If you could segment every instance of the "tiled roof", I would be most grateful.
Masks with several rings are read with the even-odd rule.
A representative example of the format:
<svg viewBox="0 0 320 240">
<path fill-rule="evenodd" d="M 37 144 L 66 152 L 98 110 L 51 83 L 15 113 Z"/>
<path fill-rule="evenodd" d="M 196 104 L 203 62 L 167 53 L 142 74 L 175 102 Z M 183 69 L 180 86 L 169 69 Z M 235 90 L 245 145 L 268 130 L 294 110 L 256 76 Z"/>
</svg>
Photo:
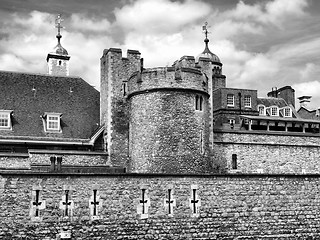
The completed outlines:
<svg viewBox="0 0 320 240">
<path fill-rule="evenodd" d="M 24 73 L 0 71 L 0 110 L 13 110 L 12 120 L 13 130 L 0 130 L 0 137 L 9 138 L 17 138 L 21 137 L 36 138 L 44 138 L 49 140 L 62 139 L 68 140 L 87 139 L 92 135 L 99 126 L 100 108 L 99 102 L 100 98 L 99 92 L 82 79 L 78 77 L 67 77 L 47 75 Z M 61 121 L 62 133 L 49 133 L 44 131 L 42 117 L 46 112 L 55 113 L 62 113 Z"/>
<path fill-rule="evenodd" d="M 268 98 L 258 98 L 257 101 L 258 106 L 260 104 L 266 106 L 264 107 L 277 106 L 280 108 L 288 106 L 288 105 L 284 99 L 280 98 L 266 97 Z"/>
</svg>

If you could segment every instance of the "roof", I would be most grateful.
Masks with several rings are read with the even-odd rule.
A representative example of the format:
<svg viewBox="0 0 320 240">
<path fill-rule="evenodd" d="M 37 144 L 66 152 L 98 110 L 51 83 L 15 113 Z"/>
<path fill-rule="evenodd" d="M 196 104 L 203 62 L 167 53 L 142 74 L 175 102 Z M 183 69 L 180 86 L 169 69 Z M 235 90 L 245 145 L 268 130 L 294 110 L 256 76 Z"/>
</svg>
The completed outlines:
<svg viewBox="0 0 320 240">
<path fill-rule="evenodd" d="M 79 77 L 69 77 L 24 73 L 0 71 L 0 109 L 5 110 L 13 110 L 12 115 L 12 120 L 13 130 L 0 130 L 0 139 L 45 139 L 48 141 L 60 140 L 73 141 L 89 139 L 99 126 L 100 110 L 100 94 L 96 89 Z M 61 113 L 61 133 L 49 133 L 44 131 L 42 116 L 47 112 L 54 113 Z"/>
<path fill-rule="evenodd" d="M 244 115 L 240 115 L 240 117 L 255 120 L 273 121 L 291 122 L 307 123 L 320 124 L 320 121 L 318 120 L 309 119 L 293 118 L 276 117 L 262 116 Z"/>
<path fill-rule="evenodd" d="M 280 98 L 266 97 L 268 98 L 260 98 L 260 96 L 257 100 L 257 105 L 261 105 L 259 104 L 266 106 L 264 107 L 276 106 L 280 108 L 282 108 L 288 106 L 288 105 L 284 99 Z"/>
</svg>

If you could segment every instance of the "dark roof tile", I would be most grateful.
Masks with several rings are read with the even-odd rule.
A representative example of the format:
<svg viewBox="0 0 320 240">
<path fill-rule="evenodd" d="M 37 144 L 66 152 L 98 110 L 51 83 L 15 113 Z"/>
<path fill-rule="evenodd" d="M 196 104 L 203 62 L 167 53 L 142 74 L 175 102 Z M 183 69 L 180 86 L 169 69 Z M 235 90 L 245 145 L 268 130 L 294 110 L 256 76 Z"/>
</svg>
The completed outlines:
<svg viewBox="0 0 320 240">
<path fill-rule="evenodd" d="M 51 139 L 57 138 L 70 139 L 85 139 L 89 138 L 98 126 L 99 122 L 100 108 L 99 104 L 100 98 L 99 92 L 82 79 L 78 77 L 67 77 L 47 75 L 24 73 L 0 71 L 0 109 L 5 110 L 13 110 L 13 131 L 0 130 L 0 135 L 24 136 L 33 137 L 47 137 Z M 62 133 L 49 133 L 45 132 L 41 116 L 46 112 L 62 113 L 61 121 Z"/>
</svg>

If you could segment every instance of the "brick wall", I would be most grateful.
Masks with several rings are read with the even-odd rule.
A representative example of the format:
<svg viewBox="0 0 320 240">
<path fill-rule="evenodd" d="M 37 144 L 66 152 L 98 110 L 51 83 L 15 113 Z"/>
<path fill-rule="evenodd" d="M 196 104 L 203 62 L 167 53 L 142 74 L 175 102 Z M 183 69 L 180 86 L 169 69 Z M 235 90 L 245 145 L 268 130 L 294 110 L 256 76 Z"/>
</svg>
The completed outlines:
<svg viewBox="0 0 320 240">
<path fill-rule="evenodd" d="M 320 179 L 319 175 L 298 176 L 290 175 L 222 175 L 201 176 L 189 175 L 89 175 L 19 174 L 0 174 L 0 181 L 0 239 L 56 239 L 56 234 L 60 233 L 63 228 L 70 231 L 73 239 L 319 239 L 320 235 L 318 230 L 320 226 Z M 41 189 L 41 200 L 46 200 L 46 208 L 40 212 L 43 221 L 31 221 L 29 214 L 32 195 L 32 189 Z M 70 197 L 74 202 L 73 218 L 62 217 L 63 213 L 58 206 L 67 184 L 71 190 Z M 90 221 L 89 208 L 89 198 L 92 194 L 93 187 L 99 189 L 99 199 L 102 203 L 98 220 Z M 150 201 L 147 218 L 142 219 L 137 207 L 142 197 L 141 187 L 146 189 L 146 199 Z M 168 188 L 174 189 L 172 198 L 176 203 L 170 216 L 164 200 L 168 198 Z M 193 198 L 191 188 L 196 188 L 196 200 L 200 200 L 201 204 L 198 209 L 198 214 L 194 214 L 189 198 Z"/>
<path fill-rule="evenodd" d="M 220 164 L 223 169 L 225 168 L 230 169 L 231 165 L 232 154 L 237 154 L 238 170 L 248 173 L 260 171 L 260 169 L 267 173 L 320 173 L 320 165 L 319 161 L 320 155 L 320 151 L 319 136 L 302 134 L 296 133 L 297 134 L 286 135 L 283 133 L 274 134 L 263 132 L 263 134 L 243 132 L 228 132 L 214 132 L 214 146 L 213 150 L 214 154 L 214 161 Z"/>
</svg>

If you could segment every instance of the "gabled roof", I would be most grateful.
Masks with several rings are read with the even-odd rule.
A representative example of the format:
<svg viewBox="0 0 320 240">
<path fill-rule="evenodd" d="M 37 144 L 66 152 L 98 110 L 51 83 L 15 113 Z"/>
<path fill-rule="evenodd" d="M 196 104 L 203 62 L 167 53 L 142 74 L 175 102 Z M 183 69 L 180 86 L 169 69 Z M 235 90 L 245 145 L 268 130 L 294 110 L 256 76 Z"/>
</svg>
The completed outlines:
<svg viewBox="0 0 320 240">
<path fill-rule="evenodd" d="M 70 141 L 76 141 L 82 139 L 89 139 L 99 126 L 100 110 L 100 95 L 98 91 L 81 78 L 77 77 L 69 77 L 24 73 L 0 71 L 0 109 L 5 110 L 13 110 L 12 119 L 13 130 L 0 130 L 0 138 L 6 138 L 19 139 L 19 138 L 55 140 L 56 139 Z M 42 116 L 47 112 L 56 113 L 61 113 L 61 123 L 62 133 L 50 133 L 44 131 L 43 120 Z"/>
<path fill-rule="evenodd" d="M 285 100 L 281 98 L 276 98 L 272 97 L 260 98 L 260 96 L 257 100 L 257 105 L 259 105 L 260 104 L 266 106 L 264 107 L 277 106 L 280 108 L 282 108 L 288 106 L 288 105 Z"/>
</svg>

